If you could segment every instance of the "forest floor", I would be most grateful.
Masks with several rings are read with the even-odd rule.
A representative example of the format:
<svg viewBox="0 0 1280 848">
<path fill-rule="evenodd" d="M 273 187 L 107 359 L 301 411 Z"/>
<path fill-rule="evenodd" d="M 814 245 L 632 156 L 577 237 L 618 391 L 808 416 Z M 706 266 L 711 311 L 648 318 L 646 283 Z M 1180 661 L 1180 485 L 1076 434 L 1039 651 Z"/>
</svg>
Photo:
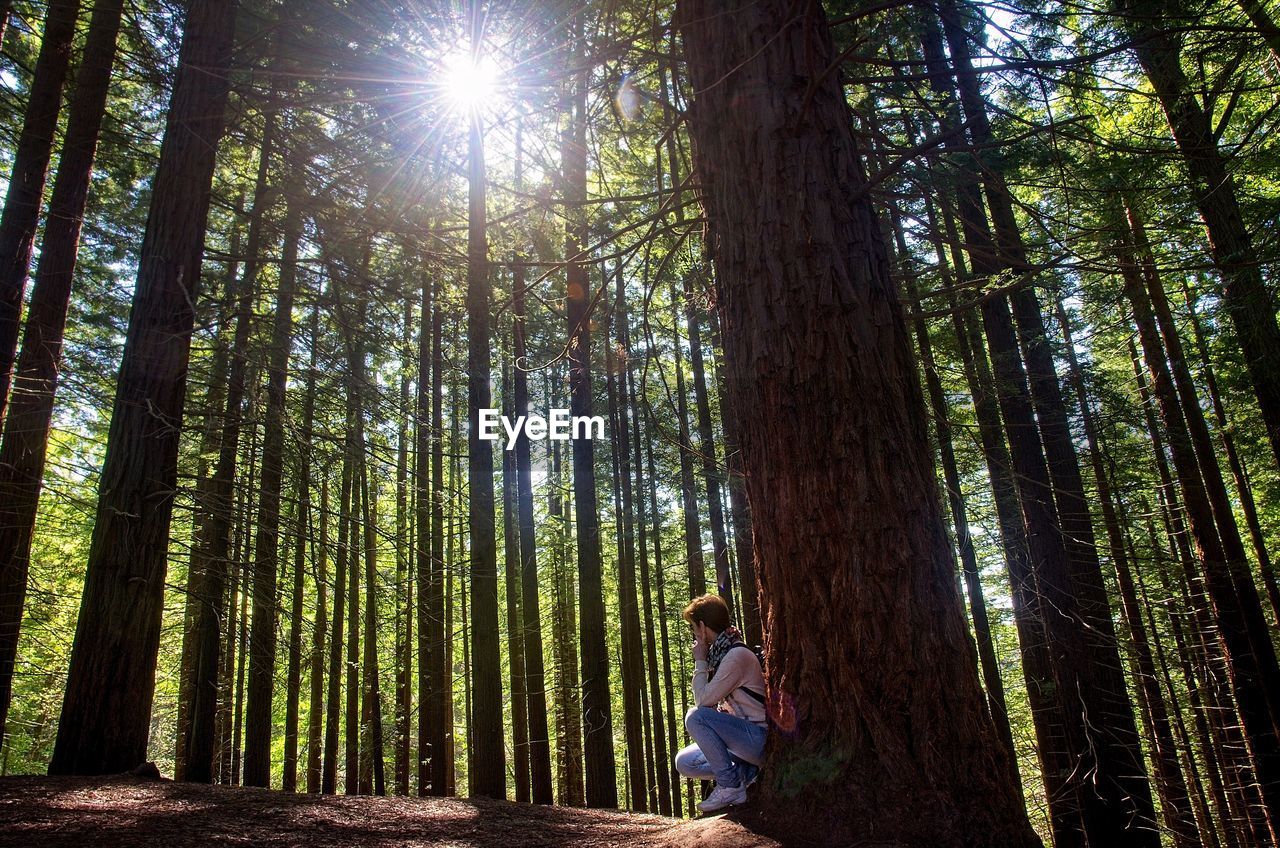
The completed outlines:
<svg viewBox="0 0 1280 848">
<path fill-rule="evenodd" d="M 322 796 L 233 787 L 209 786 L 121 776 L 105 778 L 0 777 L 0 845 L 45 848 L 151 846 L 158 848 L 205 848 L 209 846 L 306 846 L 310 848 L 378 848 L 430 846 L 434 848 L 512 848 L 636 846 L 643 848 L 775 848 L 779 845 L 721 816 L 684 821 L 656 816 L 562 807 L 544 807 L 480 799 Z"/>
</svg>

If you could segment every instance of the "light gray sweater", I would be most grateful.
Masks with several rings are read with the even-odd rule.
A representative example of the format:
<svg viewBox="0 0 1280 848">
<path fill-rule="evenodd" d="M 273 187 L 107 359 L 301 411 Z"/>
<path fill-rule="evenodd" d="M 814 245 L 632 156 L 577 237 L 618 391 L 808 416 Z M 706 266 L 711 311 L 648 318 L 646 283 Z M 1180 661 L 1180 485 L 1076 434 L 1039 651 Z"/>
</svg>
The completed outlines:
<svg viewBox="0 0 1280 848">
<path fill-rule="evenodd" d="M 694 700 L 697 706 L 720 708 L 737 716 L 761 725 L 768 724 L 765 706 L 740 689 L 744 686 L 764 695 L 766 688 L 761 666 L 753 651 L 735 648 L 723 657 L 713 679 L 708 680 L 708 663 L 704 660 L 695 661 L 693 677 Z"/>
</svg>

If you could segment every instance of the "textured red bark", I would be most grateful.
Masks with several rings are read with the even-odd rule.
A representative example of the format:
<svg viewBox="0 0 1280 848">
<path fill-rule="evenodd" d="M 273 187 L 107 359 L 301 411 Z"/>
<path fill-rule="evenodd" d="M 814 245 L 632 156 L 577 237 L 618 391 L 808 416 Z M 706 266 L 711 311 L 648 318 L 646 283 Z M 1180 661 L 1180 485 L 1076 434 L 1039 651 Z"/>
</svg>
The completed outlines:
<svg viewBox="0 0 1280 848">
<path fill-rule="evenodd" d="M 159 639 L 170 520 L 176 486 L 177 456 L 197 287 L 216 151 L 222 135 L 237 3 L 226 0 L 194 0 L 187 13 L 179 64 L 139 264 L 139 272 L 113 410 L 86 577 L 51 773 L 108 773 L 130 769 L 145 759 Z"/>
<path fill-rule="evenodd" d="M 985 707 L 958 597 L 924 425 L 925 415 L 901 309 L 895 294 L 878 225 L 862 189 L 865 181 L 821 3 L 766 0 L 736 8 L 729 27 L 718 4 L 685 0 L 676 9 L 693 87 L 690 117 L 700 180 L 717 239 L 714 245 L 729 391 L 742 415 L 740 433 L 769 652 L 770 703 L 778 726 L 769 747 L 763 826 L 815 844 L 1038 846 Z"/>
</svg>

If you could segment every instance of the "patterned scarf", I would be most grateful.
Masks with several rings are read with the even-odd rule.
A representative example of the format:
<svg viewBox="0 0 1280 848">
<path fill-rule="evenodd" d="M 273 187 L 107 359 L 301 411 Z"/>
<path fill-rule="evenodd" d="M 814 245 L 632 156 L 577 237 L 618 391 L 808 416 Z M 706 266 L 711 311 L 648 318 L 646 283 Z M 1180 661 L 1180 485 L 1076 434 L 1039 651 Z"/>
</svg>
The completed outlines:
<svg viewBox="0 0 1280 848">
<path fill-rule="evenodd" d="M 719 634 L 709 648 L 707 661 L 708 665 L 708 681 L 713 678 L 722 660 L 735 645 L 745 643 L 741 633 L 737 628 L 731 625 Z"/>
</svg>

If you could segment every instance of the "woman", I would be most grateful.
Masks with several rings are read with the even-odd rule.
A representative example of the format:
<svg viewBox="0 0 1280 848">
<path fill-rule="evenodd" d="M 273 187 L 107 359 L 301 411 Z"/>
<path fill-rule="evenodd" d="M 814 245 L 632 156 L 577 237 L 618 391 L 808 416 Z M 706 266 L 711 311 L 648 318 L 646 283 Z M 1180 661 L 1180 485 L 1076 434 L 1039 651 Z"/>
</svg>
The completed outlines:
<svg viewBox="0 0 1280 848">
<path fill-rule="evenodd" d="M 693 686 L 695 706 L 686 714 L 685 726 L 694 743 L 678 752 L 675 761 L 676 769 L 686 778 L 717 781 L 714 790 L 697 808 L 705 813 L 745 802 L 747 786 L 752 782 L 763 760 L 767 729 L 767 715 L 765 707 L 765 683 L 759 657 L 743 640 L 737 628 L 731 626 L 727 604 L 720 596 L 708 594 L 691 601 L 681 615 L 692 627 L 694 638 L 693 652 L 694 660 Z"/>
</svg>

